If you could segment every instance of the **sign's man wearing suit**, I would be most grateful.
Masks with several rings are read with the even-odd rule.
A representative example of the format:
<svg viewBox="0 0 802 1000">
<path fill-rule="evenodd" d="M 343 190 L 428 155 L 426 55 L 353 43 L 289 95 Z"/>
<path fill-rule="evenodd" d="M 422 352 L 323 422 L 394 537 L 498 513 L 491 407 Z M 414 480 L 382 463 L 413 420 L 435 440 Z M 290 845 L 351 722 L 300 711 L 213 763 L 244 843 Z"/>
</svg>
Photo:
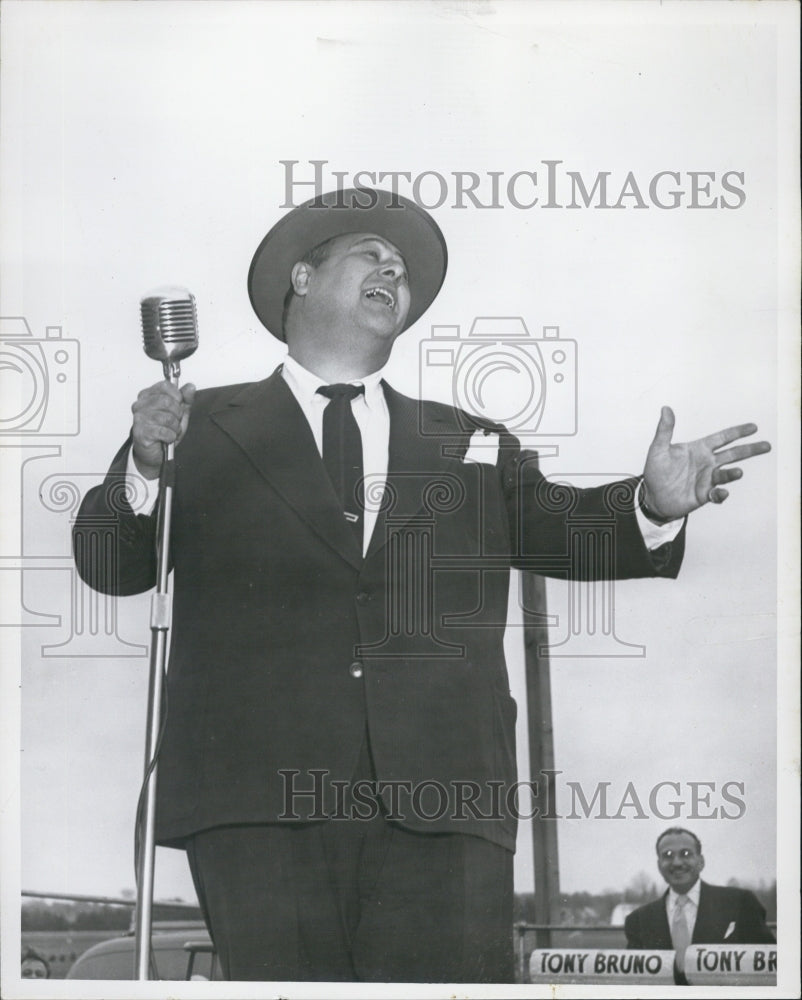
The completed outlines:
<svg viewBox="0 0 802 1000">
<path fill-rule="evenodd" d="M 633 911 L 624 921 L 628 947 L 642 949 L 675 949 L 677 953 L 675 975 L 678 982 L 686 983 L 682 970 L 685 951 L 690 944 L 752 944 L 775 943 L 775 937 L 765 923 L 765 910 L 753 893 L 744 889 L 711 885 L 702 881 L 700 875 L 705 863 L 701 843 L 696 835 L 682 828 L 672 827 L 662 833 L 656 843 L 658 869 L 669 887 L 662 897 Z"/>
<path fill-rule="evenodd" d="M 75 532 L 79 569 L 92 586 L 121 595 L 140 592 L 154 585 L 154 518 L 117 504 L 121 550 L 116 568 L 92 564 L 91 526 L 114 512 L 115 485 L 134 472 L 151 481 L 158 476 L 163 442 L 177 441 L 172 543 L 175 592 L 166 727 L 160 758 L 157 834 L 160 843 L 184 847 L 217 950 L 229 978 L 271 980 L 512 981 L 512 861 L 516 817 L 507 791 L 515 782 L 515 704 L 510 695 L 502 647 L 510 566 L 546 571 L 566 556 L 567 522 L 572 514 L 601 518 L 612 529 L 616 576 L 676 575 L 682 558 L 684 515 L 709 500 L 720 502 L 739 469 L 722 467 L 765 448 L 731 443 L 755 428 L 748 424 L 688 445 L 670 444 L 673 415 L 665 409 L 641 482 L 583 491 L 551 488 L 505 428 L 475 420 L 445 405 L 409 400 L 380 379 L 394 341 L 431 304 L 446 274 L 446 248 L 441 232 L 427 212 L 389 192 L 334 192 L 296 209 L 274 226 L 256 253 L 248 280 L 251 299 L 264 326 L 289 344 L 286 365 L 262 382 L 200 391 L 158 383 L 138 396 L 131 438 L 117 456 L 105 484 L 87 495 Z M 598 574 L 598 564 L 576 563 L 577 576 Z"/>
</svg>

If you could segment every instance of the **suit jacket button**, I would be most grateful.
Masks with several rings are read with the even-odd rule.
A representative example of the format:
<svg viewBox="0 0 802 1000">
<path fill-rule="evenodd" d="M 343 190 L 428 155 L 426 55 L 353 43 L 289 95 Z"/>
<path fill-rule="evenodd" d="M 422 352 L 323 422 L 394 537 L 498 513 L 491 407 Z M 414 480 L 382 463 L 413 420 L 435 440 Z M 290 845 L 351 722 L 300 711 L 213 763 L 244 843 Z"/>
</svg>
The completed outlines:
<svg viewBox="0 0 802 1000">
<path fill-rule="evenodd" d="M 350 665 L 349 670 L 350 675 L 357 680 L 363 676 L 363 667 L 360 661 L 355 661 Z"/>
<path fill-rule="evenodd" d="M 356 596 L 356 602 L 361 606 L 366 605 L 370 600 L 370 594 L 364 591 L 360 591 Z"/>
</svg>

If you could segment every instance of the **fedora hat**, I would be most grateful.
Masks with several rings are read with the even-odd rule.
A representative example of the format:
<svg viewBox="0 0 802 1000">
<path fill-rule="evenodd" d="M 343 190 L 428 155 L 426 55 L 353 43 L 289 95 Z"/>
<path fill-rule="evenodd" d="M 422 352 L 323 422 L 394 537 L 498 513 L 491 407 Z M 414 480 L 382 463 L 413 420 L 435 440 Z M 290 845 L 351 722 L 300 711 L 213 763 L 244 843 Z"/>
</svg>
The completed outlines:
<svg viewBox="0 0 802 1000">
<path fill-rule="evenodd" d="M 384 238 L 395 246 L 403 256 L 407 267 L 411 302 L 404 329 L 415 323 L 431 304 L 442 286 L 447 266 L 447 248 L 442 232 L 432 217 L 409 199 L 382 189 L 354 188 L 331 191 L 318 196 L 295 208 L 277 222 L 264 238 L 255 252 L 248 275 L 248 289 L 250 300 L 259 320 L 277 339 L 284 340 L 282 324 L 284 298 L 290 285 L 292 267 L 309 250 L 330 238 L 351 233 L 371 233 Z"/>
</svg>

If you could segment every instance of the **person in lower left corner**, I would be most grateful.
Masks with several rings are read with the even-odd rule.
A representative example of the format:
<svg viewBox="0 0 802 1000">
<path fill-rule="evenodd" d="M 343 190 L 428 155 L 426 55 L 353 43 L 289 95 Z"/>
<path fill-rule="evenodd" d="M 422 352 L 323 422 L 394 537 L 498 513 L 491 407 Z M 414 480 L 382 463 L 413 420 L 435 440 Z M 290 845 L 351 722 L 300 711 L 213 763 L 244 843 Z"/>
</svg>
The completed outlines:
<svg viewBox="0 0 802 1000">
<path fill-rule="evenodd" d="M 669 888 L 659 899 L 638 908 L 628 915 L 624 923 L 628 948 L 676 950 L 677 956 L 675 966 L 675 980 L 682 985 L 686 983 L 683 971 L 685 950 L 692 944 L 751 944 L 776 943 L 775 936 L 765 922 L 766 911 L 752 891 L 734 887 L 712 885 L 701 880 L 700 876 L 705 864 L 701 842 L 695 834 L 683 828 L 673 827 L 664 831 L 657 839 L 656 846 L 658 868 Z"/>
<path fill-rule="evenodd" d="M 50 978 L 50 970 L 49 965 L 45 958 L 32 948 L 25 948 L 22 953 L 21 960 L 21 978 L 26 979 L 46 979 Z"/>
</svg>

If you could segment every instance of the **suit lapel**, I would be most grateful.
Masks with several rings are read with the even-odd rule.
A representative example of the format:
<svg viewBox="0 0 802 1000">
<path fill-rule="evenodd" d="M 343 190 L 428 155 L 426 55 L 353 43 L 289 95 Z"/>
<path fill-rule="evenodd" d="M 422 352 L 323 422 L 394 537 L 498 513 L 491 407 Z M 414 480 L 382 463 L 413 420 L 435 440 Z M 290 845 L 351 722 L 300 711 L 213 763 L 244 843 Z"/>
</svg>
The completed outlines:
<svg viewBox="0 0 802 1000">
<path fill-rule="evenodd" d="M 278 370 L 262 382 L 247 385 L 225 405 L 210 413 L 211 419 L 239 446 L 259 472 L 294 510 L 328 544 L 358 570 L 362 564 L 362 557 L 352 529 L 345 520 L 317 449 L 311 429 L 293 394 Z"/>
<path fill-rule="evenodd" d="M 667 905 L 668 891 L 659 899 L 654 916 L 655 920 L 654 930 L 655 932 L 655 939 L 661 943 L 654 947 L 670 950 L 673 949 L 673 945 L 667 913 Z"/>
<path fill-rule="evenodd" d="M 388 470 L 384 498 L 369 545 L 367 559 L 378 552 L 387 542 L 391 534 L 399 530 L 417 516 L 428 514 L 427 489 L 436 486 L 437 478 L 449 474 L 456 475 L 460 467 L 459 462 L 443 456 L 441 437 L 420 433 L 420 402 L 401 395 L 385 382 L 382 383 L 390 419 Z M 443 420 L 443 431 L 453 436 L 457 428 Z M 434 422 L 430 418 L 426 426 Z"/>
<path fill-rule="evenodd" d="M 716 912 L 709 888 L 705 883 L 701 881 L 698 909 L 691 943 L 713 943 L 718 941 L 715 925 L 716 921 Z"/>
</svg>

